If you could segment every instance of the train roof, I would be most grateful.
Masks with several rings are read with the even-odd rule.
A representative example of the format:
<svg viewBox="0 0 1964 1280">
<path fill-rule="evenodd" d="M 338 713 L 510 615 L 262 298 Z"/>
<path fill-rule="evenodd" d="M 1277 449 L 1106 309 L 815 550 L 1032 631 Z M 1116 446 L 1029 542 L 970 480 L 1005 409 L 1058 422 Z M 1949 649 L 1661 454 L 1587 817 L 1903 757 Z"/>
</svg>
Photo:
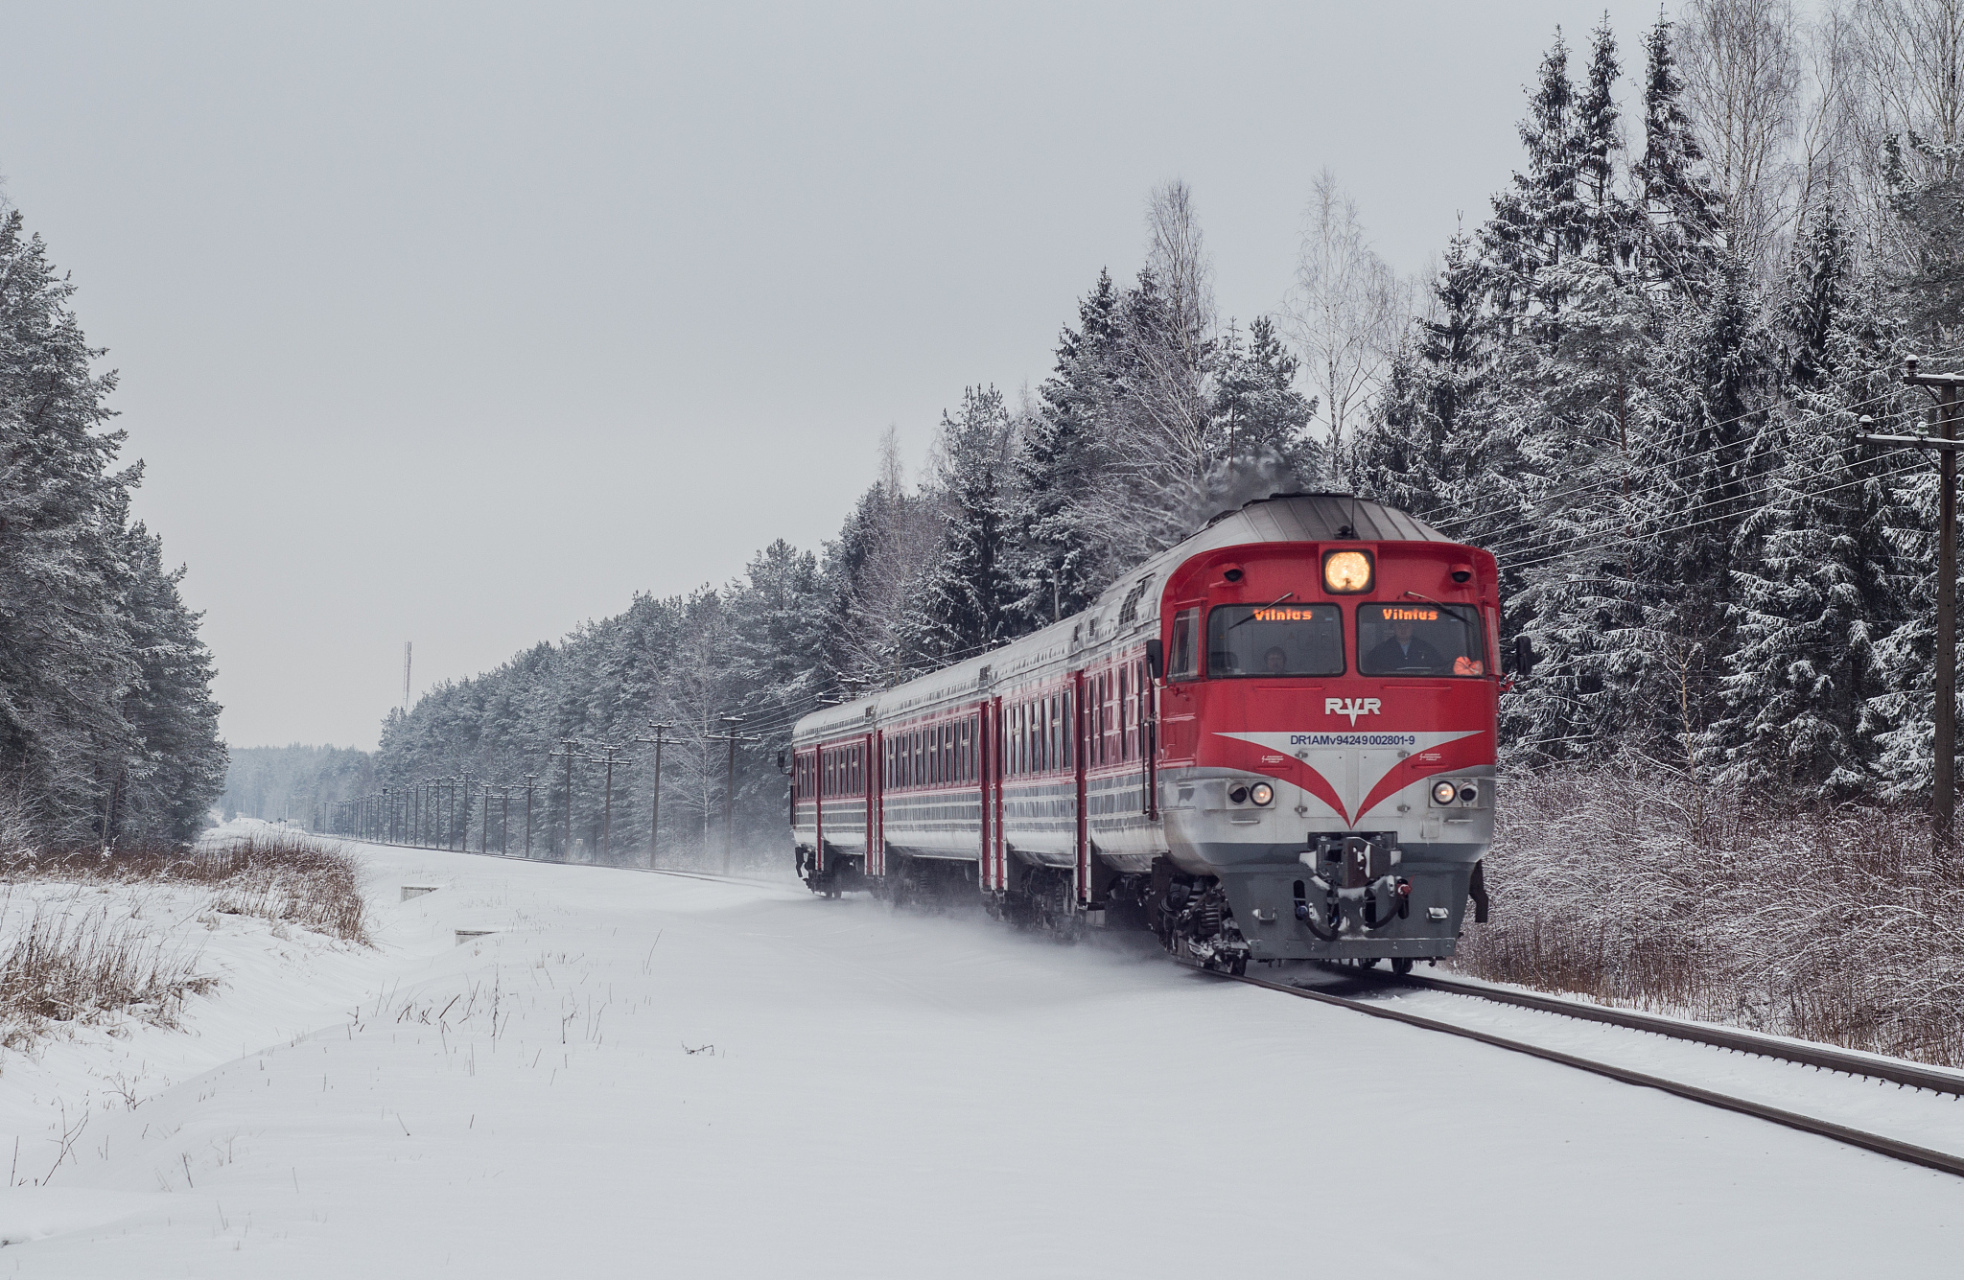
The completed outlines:
<svg viewBox="0 0 1964 1280">
<path fill-rule="evenodd" d="M 1320 542 L 1352 537 L 1365 541 L 1451 542 L 1431 526 L 1398 509 L 1347 494 L 1281 492 L 1217 514 L 1187 538 L 1123 574 L 1089 608 L 1018 640 L 878 693 L 810 713 L 794 726 L 793 741 L 798 745 L 845 735 L 865 727 L 973 699 L 996 683 L 1060 663 L 1078 651 L 1140 639 L 1156 632 L 1158 609 L 1139 609 L 1141 601 L 1155 600 L 1173 570 L 1196 554 L 1222 547 L 1271 542 Z"/>
</svg>

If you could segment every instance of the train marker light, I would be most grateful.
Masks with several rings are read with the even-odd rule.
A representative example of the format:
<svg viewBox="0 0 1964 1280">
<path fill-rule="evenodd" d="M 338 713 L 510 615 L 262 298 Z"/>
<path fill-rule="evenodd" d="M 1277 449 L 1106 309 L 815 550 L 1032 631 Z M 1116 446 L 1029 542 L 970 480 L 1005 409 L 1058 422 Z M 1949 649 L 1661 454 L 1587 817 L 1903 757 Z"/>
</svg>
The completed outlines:
<svg viewBox="0 0 1964 1280">
<path fill-rule="evenodd" d="M 1233 803 L 1238 804 L 1245 803 L 1249 795 L 1248 790 L 1244 787 L 1235 787 L 1228 793 L 1228 797 Z"/>
<path fill-rule="evenodd" d="M 1273 788 L 1267 783 L 1257 783 L 1249 792 L 1249 796 L 1253 803 L 1259 806 L 1265 806 L 1271 804 L 1274 798 Z"/>
<path fill-rule="evenodd" d="M 1449 780 L 1435 783 L 1431 790 L 1431 797 L 1435 804 L 1443 806 L 1452 804 L 1458 795 L 1458 789 L 1455 783 Z"/>
<path fill-rule="evenodd" d="M 1323 561 L 1323 577 L 1325 588 L 1333 594 L 1352 594 L 1370 591 L 1374 580 L 1374 563 L 1370 552 L 1359 550 L 1345 549 L 1326 552 Z"/>
<path fill-rule="evenodd" d="M 1460 800 L 1466 803 L 1471 804 L 1477 801 L 1479 792 L 1476 787 L 1470 784 L 1460 789 L 1459 796 Z"/>
</svg>

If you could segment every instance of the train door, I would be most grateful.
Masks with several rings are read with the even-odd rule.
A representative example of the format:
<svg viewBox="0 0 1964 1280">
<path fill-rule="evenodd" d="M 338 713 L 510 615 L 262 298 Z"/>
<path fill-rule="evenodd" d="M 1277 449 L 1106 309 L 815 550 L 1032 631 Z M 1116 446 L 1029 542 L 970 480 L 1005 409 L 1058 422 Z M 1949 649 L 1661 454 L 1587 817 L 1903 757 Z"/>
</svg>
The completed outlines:
<svg viewBox="0 0 1964 1280">
<path fill-rule="evenodd" d="M 1091 843 L 1089 839 L 1087 804 L 1087 753 L 1084 749 L 1085 701 L 1086 682 L 1082 670 L 1071 673 L 1068 687 L 1069 719 L 1062 734 L 1072 772 L 1075 820 L 1077 902 L 1081 907 L 1090 901 L 1093 888 Z"/>
<path fill-rule="evenodd" d="M 861 768 L 865 808 L 865 845 L 864 872 L 867 876 L 884 875 L 886 870 L 883 842 L 880 733 L 876 730 L 864 735 L 861 748 L 865 756 Z"/>
<path fill-rule="evenodd" d="M 1002 713 L 1001 698 L 987 699 L 980 708 L 980 751 L 983 830 L 981 874 L 982 888 L 999 892 L 1006 887 L 1006 870 L 1004 856 L 1002 776 L 1003 772 Z"/>
<path fill-rule="evenodd" d="M 826 869 L 824 834 L 824 803 L 826 796 L 825 750 L 822 744 L 814 750 L 814 834 L 812 868 L 815 873 L 823 873 Z"/>
<path fill-rule="evenodd" d="M 1147 658 L 1137 661 L 1138 674 L 1136 684 L 1139 707 L 1138 713 L 1143 782 L 1142 811 L 1149 821 L 1157 819 L 1156 779 L 1158 740 L 1158 695 L 1161 682 Z"/>
</svg>

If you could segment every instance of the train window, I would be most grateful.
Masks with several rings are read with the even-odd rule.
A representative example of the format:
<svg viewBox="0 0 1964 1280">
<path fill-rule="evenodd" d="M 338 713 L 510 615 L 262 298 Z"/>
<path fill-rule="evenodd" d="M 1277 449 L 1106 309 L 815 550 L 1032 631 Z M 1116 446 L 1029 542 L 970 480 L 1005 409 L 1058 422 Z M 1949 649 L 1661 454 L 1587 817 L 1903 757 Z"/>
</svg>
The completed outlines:
<svg viewBox="0 0 1964 1280">
<path fill-rule="evenodd" d="M 1182 609 L 1173 619 L 1171 652 L 1167 668 L 1167 678 L 1174 680 L 1192 680 L 1199 675 L 1198 638 L 1199 609 Z"/>
<path fill-rule="evenodd" d="M 1486 653 L 1479 622 L 1473 607 L 1414 603 L 1357 606 L 1359 670 L 1368 675 L 1413 675 L 1474 677 L 1487 675 Z"/>
<path fill-rule="evenodd" d="M 1129 663 L 1118 670 L 1118 695 L 1116 711 L 1117 737 L 1115 755 L 1121 761 L 1132 757 L 1132 726 L 1133 710 L 1129 693 L 1131 684 Z"/>
<path fill-rule="evenodd" d="M 1027 703 L 1018 703 L 1016 715 L 1016 771 L 1019 777 L 1028 772 L 1029 762 L 1028 738 L 1029 712 Z"/>
<path fill-rule="evenodd" d="M 1334 604 L 1289 604 L 1265 606 L 1227 605 L 1211 609 L 1208 619 L 1208 674 L 1210 678 L 1341 675 L 1345 669 L 1341 606 Z"/>
</svg>

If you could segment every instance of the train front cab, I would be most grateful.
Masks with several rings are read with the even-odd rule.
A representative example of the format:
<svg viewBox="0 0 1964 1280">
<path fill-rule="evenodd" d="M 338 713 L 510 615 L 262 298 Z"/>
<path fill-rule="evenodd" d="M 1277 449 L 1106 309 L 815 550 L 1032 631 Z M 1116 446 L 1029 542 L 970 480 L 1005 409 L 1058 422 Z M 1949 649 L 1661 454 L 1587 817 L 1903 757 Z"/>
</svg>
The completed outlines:
<svg viewBox="0 0 1964 1280">
<path fill-rule="evenodd" d="M 1318 544 L 1267 543 L 1217 549 L 1189 560 L 1169 579 L 1163 598 L 1164 682 L 1159 696 L 1160 800 L 1171 864 L 1160 875 L 1167 912 L 1185 922 L 1168 944 L 1195 962 L 1239 970 L 1250 960 L 1392 958 L 1397 966 L 1451 955 L 1493 829 L 1498 603 L 1494 560 L 1480 550 L 1449 543 L 1338 541 Z"/>
</svg>

